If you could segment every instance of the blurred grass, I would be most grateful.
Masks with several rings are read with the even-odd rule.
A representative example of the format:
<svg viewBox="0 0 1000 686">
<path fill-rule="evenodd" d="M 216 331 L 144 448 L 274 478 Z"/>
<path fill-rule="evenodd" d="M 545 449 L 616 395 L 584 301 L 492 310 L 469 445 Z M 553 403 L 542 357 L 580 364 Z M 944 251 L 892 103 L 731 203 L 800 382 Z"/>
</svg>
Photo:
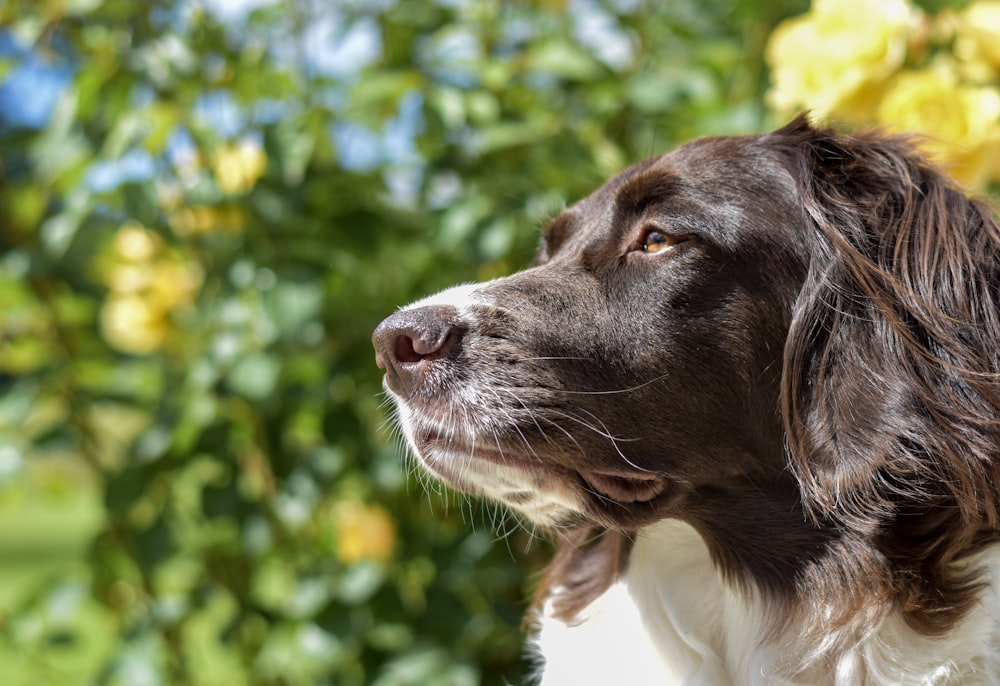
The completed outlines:
<svg viewBox="0 0 1000 686">
<path fill-rule="evenodd" d="M 113 646 L 115 632 L 107 613 L 85 591 L 90 579 L 86 560 L 88 547 L 103 521 L 101 498 L 96 486 L 79 466 L 68 460 L 56 459 L 32 466 L 30 472 L 14 484 L 0 488 L 0 628 L 19 637 L 17 642 L 0 642 L 0 670 L 5 686 L 52 684 L 62 686 L 92 683 Z M 75 632 L 72 640 L 59 641 L 58 637 L 69 633 L 55 632 L 56 640 L 32 642 L 33 634 L 44 633 L 37 622 L 60 622 L 64 620 L 59 607 L 50 607 L 47 612 L 33 613 L 15 621 L 10 619 L 20 614 L 54 578 L 65 584 L 67 602 L 80 603 L 71 619 Z"/>
<path fill-rule="evenodd" d="M 86 549 L 102 522 L 102 506 L 97 488 L 71 463 L 59 461 L 35 469 L 33 473 L 5 491 L 0 489 L 0 612 L 7 613 L 42 577 L 77 570 L 84 571 Z"/>
<path fill-rule="evenodd" d="M 118 630 L 110 614 L 87 591 L 92 577 L 87 550 L 104 520 L 100 491 L 79 464 L 70 459 L 58 459 L 34 468 L 14 485 L 0 488 L 0 629 L 14 635 L 15 641 L 0 641 L 0 686 L 80 686 L 99 682 L 103 668 L 113 656 Z M 214 602 L 188 627 L 185 642 L 200 686 L 239 686 L 247 682 L 243 668 L 216 646 L 218 632 L 234 611 L 230 603 Z M 52 583 L 64 584 L 63 599 L 74 606 L 71 612 L 44 601 Z"/>
</svg>

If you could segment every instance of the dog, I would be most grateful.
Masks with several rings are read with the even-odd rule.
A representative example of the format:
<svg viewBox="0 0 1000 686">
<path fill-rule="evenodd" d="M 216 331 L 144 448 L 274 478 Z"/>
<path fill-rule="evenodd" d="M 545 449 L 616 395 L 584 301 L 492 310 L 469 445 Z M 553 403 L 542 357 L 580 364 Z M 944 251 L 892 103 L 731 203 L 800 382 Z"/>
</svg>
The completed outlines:
<svg viewBox="0 0 1000 686">
<path fill-rule="evenodd" d="M 755 136 L 700 139 L 627 169 L 550 222 L 534 266 L 506 278 L 448 289 L 388 316 L 373 333 L 376 358 L 405 436 L 422 467 L 457 490 L 502 502 L 553 534 L 556 548 L 530 613 L 541 684 L 712 685 L 1000 684 L 1000 228 L 990 207 L 961 193 L 907 138 L 873 132 L 846 134 L 799 118 L 778 131 Z"/>
</svg>

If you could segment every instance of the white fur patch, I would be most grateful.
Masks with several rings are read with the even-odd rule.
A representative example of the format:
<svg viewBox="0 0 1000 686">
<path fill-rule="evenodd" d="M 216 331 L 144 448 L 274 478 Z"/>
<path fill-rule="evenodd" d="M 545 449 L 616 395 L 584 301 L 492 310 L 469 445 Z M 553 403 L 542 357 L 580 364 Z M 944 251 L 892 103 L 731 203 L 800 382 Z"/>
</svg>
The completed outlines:
<svg viewBox="0 0 1000 686">
<path fill-rule="evenodd" d="M 611 685 L 650 686 L 981 686 L 1000 684 L 1000 546 L 994 546 L 968 562 L 987 569 L 981 603 L 950 636 L 928 638 L 911 630 L 897 613 L 890 613 L 875 626 L 849 626 L 830 644 L 844 647 L 809 665 L 813 647 L 796 640 L 806 633 L 790 626 L 783 634 L 767 624 L 768 610 L 760 600 L 746 599 L 718 575 L 698 534 L 686 524 L 666 520 L 640 531 L 624 577 L 567 624 L 551 616 L 551 600 L 544 608 L 533 650 L 544 663 L 539 682 L 541 686 Z"/>
<path fill-rule="evenodd" d="M 404 311 L 428 306 L 445 305 L 454 307 L 465 314 L 470 306 L 479 302 L 475 297 L 478 291 L 487 286 L 490 282 L 473 283 L 454 286 L 425 297 L 404 307 Z"/>
</svg>

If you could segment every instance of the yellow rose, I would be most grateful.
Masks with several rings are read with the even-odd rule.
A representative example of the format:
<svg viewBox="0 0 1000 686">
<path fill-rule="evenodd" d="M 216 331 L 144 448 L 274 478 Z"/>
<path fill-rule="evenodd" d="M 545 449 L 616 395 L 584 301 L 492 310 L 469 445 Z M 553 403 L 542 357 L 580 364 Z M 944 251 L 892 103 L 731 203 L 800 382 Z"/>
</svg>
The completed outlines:
<svg viewBox="0 0 1000 686">
<path fill-rule="evenodd" d="M 267 164 L 267 158 L 263 149 L 257 141 L 248 138 L 235 143 L 224 145 L 216 152 L 214 170 L 217 182 L 221 190 L 228 194 L 237 194 L 244 193 L 250 190 L 265 171 Z"/>
<path fill-rule="evenodd" d="M 158 306 L 169 310 L 190 303 L 201 286 L 202 273 L 197 264 L 186 261 L 176 252 L 164 249 L 162 240 L 155 234 L 136 225 L 126 225 L 117 234 L 113 242 L 113 253 L 116 258 L 111 265 L 106 277 L 107 286 L 117 295 L 136 295 L 157 300 Z"/>
<path fill-rule="evenodd" d="M 170 214 L 170 222 L 175 232 L 180 236 L 185 237 L 197 234 L 207 234 L 215 232 L 223 232 L 238 233 L 243 229 L 246 219 L 242 210 L 236 206 L 220 206 L 199 205 L 182 208 Z"/>
<path fill-rule="evenodd" d="M 878 109 L 878 121 L 891 130 L 922 133 L 929 137 L 921 143 L 925 152 L 957 180 L 972 189 L 981 188 L 997 170 L 994 162 L 1000 149 L 1000 93 L 994 88 L 960 83 L 954 71 L 939 65 L 934 67 L 900 75 L 886 94 Z"/>
<path fill-rule="evenodd" d="M 166 311 L 155 304 L 155 302 L 137 295 L 114 295 L 105 302 L 100 313 L 100 327 L 102 335 L 111 346 L 128 353 L 141 354 L 153 352 L 161 346 L 169 331 Z"/>
<path fill-rule="evenodd" d="M 333 510 L 334 525 L 336 533 L 336 554 L 342 563 L 351 564 L 364 560 L 386 561 L 391 557 L 395 549 L 396 535 L 394 522 L 388 512 L 376 505 L 368 505 L 358 502 L 341 502 Z"/>
<path fill-rule="evenodd" d="M 199 265 L 185 260 L 179 253 L 164 247 L 162 238 L 133 222 L 124 226 L 119 230 L 111 244 L 112 257 L 105 276 L 110 293 L 100 312 L 100 331 L 109 344 L 122 351 L 139 354 L 154 352 L 163 344 L 171 329 L 170 315 L 174 310 L 192 303 L 201 286 L 203 275 Z"/>
<path fill-rule="evenodd" d="M 770 37 L 766 57 L 772 71 L 773 87 L 768 96 L 772 107 L 786 114 L 803 109 L 811 110 L 818 117 L 837 116 L 852 121 L 862 121 L 869 117 L 879 94 L 879 87 L 904 64 L 911 29 L 919 23 L 920 14 L 905 0 L 815 0 L 809 13 L 780 24 Z"/>
<path fill-rule="evenodd" d="M 107 284 L 111 290 L 119 294 L 132 294 L 146 289 L 150 284 L 152 276 L 152 270 L 145 264 L 129 264 L 125 263 L 114 267 L 107 276 Z"/>
<path fill-rule="evenodd" d="M 194 265 L 178 261 L 162 260 L 151 267 L 149 276 L 148 289 L 144 291 L 144 296 L 155 301 L 161 307 L 169 311 L 190 304 L 194 299 L 202 282 L 202 272 Z"/>
<path fill-rule="evenodd" d="M 961 60 L 966 74 L 971 78 L 978 81 L 988 81 L 996 78 L 1000 72 L 1000 1 L 993 0 L 975 3 L 967 8 L 960 16 L 957 24 L 954 48 L 955 55 Z"/>
<path fill-rule="evenodd" d="M 162 241 L 156 234 L 144 228 L 137 223 L 131 222 L 126 224 L 116 233 L 113 246 L 116 253 L 121 259 L 131 262 L 141 262 L 150 260 L 159 252 L 162 246 Z"/>
</svg>

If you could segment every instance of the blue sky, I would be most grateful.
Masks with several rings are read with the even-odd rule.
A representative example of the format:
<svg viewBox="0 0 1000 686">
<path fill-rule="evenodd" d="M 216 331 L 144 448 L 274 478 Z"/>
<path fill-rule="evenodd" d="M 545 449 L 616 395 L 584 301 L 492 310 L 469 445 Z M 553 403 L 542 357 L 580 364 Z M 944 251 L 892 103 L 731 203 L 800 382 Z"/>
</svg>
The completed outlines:
<svg viewBox="0 0 1000 686">
<path fill-rule="evenodd" d="M 7 126 L 38 128 L 46 123 L 59 97 L 72 77 L 73 71 L 68 64 L 57 65 L 48 63 L 36 54 L 17 43 L 9 31 L 0 31 L 0 59 L 13 59 L 15 65 L 0 82 L 0 124 Z"/>
</svg>

